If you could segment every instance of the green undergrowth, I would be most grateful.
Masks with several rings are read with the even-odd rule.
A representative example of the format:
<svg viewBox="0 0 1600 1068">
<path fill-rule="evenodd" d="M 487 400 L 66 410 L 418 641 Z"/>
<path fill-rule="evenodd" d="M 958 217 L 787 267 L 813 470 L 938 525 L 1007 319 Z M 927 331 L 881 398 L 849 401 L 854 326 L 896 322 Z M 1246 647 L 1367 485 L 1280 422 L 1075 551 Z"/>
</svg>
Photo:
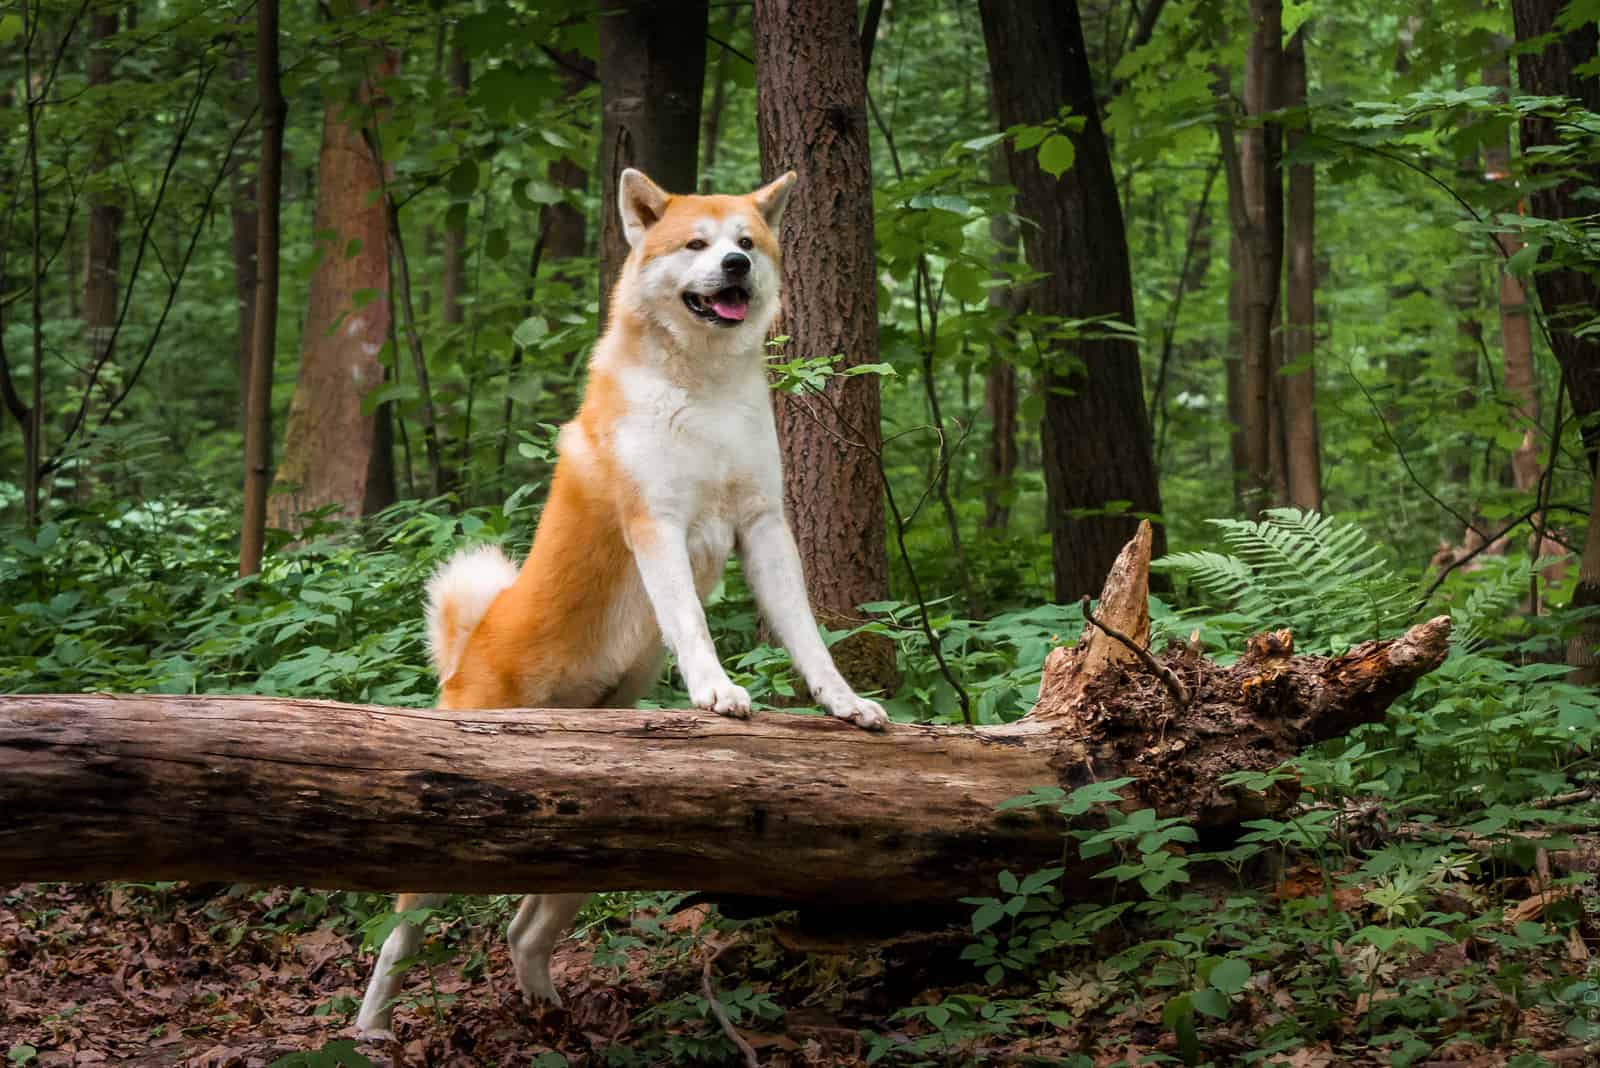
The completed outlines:
<svg viewBox="0 0 1600 1068">
<path fill-rule="evenodd" d="M 723 962 L 714 997 L 737 1028 L 781 1035 L 791 1014 L 822 1005 L 860 1033 L 860 1053 L 869 1063 L 956 1065 L 1009 1052 L 1042 1064 L 1154 1063 L 1416 1064 L 1452 1049 L 1501 1056 L 1508 1065 L 1551 1064 L 1541 1054 L 1600 1041 L 1600 975 L 1584 954 L 1596 942 L 1595 903 L 1578 857 L 1589 849 L 1600 696 L 1564 682 L 1555 655 L 1578 620 L 1564 611 L 1531 619 L 1517 611 L 1533 562 L 1509 556 L 1450 579 L 1424 604 L 1420 583 L 1357 528 L 1322 516 L 1276 510 L 1259 523 L 1216 521 L 1214 544 L 1181 549 L 1159 562 L 1176 592 L 1152 604 L 1156 646 L 1197 633 L 1211 656 L 1227 661 L 1253 632 L 1290 627 L 1299 652 L 1331 654 L 1445 612 L 1457 636 L 1448 658 L 1376 723 L 1305 752 L 1289 767 L 1233 782 L 1237 796 L 1296 790 L 1302 802 L 1281 818 L 1248 820 L 1237 841 L 1204 841 L 1185 823 L 1120 802 L 1115 780 L 1069 794 L 1041 783 L 1009 804 L 1057 808 L 1072 821 L 1063 856 L 1102 864 L 1093 886 L 1064 883 L 1066 867 L 1005 874 L 991 892 L 968 898 L 972 920 L 954 951 L 896 1005 L 874 997 L 873 949 L 835 960 L 783 952 L 772 923 L 709 916 L 690 930 L 672 923 L 675 895 L 597 894 L 577 924 L 594 972 L 621 980 L 630 967 L 659 977 L 626 1042 L 588 1050 L 578 1060 L 619 1065 L 729 1063 L 737 1057 L 698 979 L 707 937 L 743 947 Z M 363 525 L 318 522 L 297 542 L 276 544 L 260 579 L 236 578 L 232 518 L 220 509 L 149 505 L 116 513 L 63 513 L 33 536 L 8 535 L 0 561 L 0 690 L 268 694 L 425 706 L 434 692 L 420 637 L 420 589 L 430 570 L 462 543 L 498 539 L 516 554 L 532 523 L 514 508 L 451 515 L 437 502 L 400 506 Z M 1045 605 L 971 621 L 932 604 L 932 628 L 980 723 L 1006 722 L 1027 712 L 1047 650 L 1081 632 L 1078 606 Z M 903 683 L 886 701 L 897 721 L 959 721 L 954 687 L 935 661 L 912 604 L 871 605 L 873 628 L 895 640 Z M 794 693 L 786 656 L 757 642 L 756 610 L 735 569 L 707 607 L 719 647 L 737 680 L 768 704 Z M 253 923 L 288 938 L 325 928 L 375 945 L 394 922 L 384 896 L 279 890 Z M 514 898 L 457 898 L 418 918 L 432 931 L 420 963 L 479 977 Z M 456 996 L 421 980 L 407 984 L 406 1003 L 442 1021 Z M 148 884 L 127 891 L 158 914 L 172 884 Z M 684 701 L 671 676 L 650 697 L 658 705 Z M 348 995 L 317 1007 L 336 1016 L 354 1013 Z"/>
</svg>

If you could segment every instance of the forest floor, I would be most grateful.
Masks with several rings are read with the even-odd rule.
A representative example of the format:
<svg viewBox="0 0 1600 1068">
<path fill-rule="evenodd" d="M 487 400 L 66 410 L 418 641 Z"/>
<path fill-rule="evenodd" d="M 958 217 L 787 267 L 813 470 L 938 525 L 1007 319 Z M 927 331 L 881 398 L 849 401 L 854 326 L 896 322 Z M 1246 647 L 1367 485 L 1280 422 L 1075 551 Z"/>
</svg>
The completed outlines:
<svg viewBox="0 0 1600 1068">
<path fill-rule="evenodd" d="M 356 911 L 339 912 L 344 894 L 177 885 L 28 884 L 0 891 L 0 1051 L 14 1068 L 115 1064 L 151 1068 L 252 1068 L 279 1063 L 288 1066 L 561 1066 L 738 1063 L 740 1059 L 702 995 L 710 982 L 760 1065 L 856 1066 L 887 1053 L 886 1064 L 1124 1064 L 1181 1062 L 1159 998 L 1129 996 L 1126 985 L 1094 981 L 1095 965 L 1067 972 L 1041 1008 L 939 1031 L 926 1016 L 894 1014 L 905 1006 L 949 1004 L 963 992 L 1001 998 L 959 954 L 972 937 L 960 929 L 876 939 L 808 934 L 780 923 L 731 924 L 699 904 L 673 914 L 650 910 L 595 923 L 559 948 L 551 970 L 566 1007 L 531 1009 L 518 997 L 499 923 L 446 918 L 432 929 L 433 964 L 412 969 L 395 1019 L 396 1041 L 350 1045 L 350 1022 L 374 958 L 361 950 Z M 1262 1062 L 1297 1068 L 1402 1063 L 1448 1068 L 1600 1062 L 1568 1033 L 1568 1020 L 1494 996 L 1458 1022 L 1458 1035 L 1415 1060 L 1396 1061 L 1393 1048 L 1366 1037 L 1354 996 L 1324 1029 L 1331 1040 L 1308 1041 Z M 1199 1032 L 1209 1063 L 1243 1063 L 1261 1035 L 1295 1014 L 1288 991 L 1265 983 L 1245 992 L 1243 1010 Z M 1391 981 L 1447 982 L 1471 949 L 1455 943 L 1416 958 Z"/>
</svg>

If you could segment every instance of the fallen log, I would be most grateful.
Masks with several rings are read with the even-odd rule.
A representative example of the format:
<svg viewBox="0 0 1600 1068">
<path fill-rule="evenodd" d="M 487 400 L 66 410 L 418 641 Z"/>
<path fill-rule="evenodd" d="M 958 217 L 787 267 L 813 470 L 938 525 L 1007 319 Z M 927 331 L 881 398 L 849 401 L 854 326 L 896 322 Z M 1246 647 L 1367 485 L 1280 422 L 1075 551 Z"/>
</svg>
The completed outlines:
<svg viewBox="0 0 1600 1068">
<path fill-rule="evenodd" d="M 1307 745 L 1371 721 L 1446 655 L 1450 621 L 1442 616 L 1391 640 L 1365 643 L 1338 657 L 1294 656 L 1288 632 L 1260 636 L 1235 664 L 1222 668 L 1181 644 L 1161 655 L 1189 698 L 1180 709 L 1168 684 L 1092 624 L 1076 647 L 1050 653 L 1037 707 L 1017 723 L 979 728 L 897 725 L 878 735 L 826 718 L 768 713 L 744 722 L 691 711 L 541 710 L 437 711 L 258 697 L 56 695 L 0 697 L 0 880 L 196 879 L 391 890 L 489 892 L 688 888 L 802 901 L 901 903 L 940 902 L 991 889 L 999 870 L 1025 871 L 1062 860 L 1062 820 L 1044 809 L 996 811 L 998 803 L 1038 785 L 1077 786 L 1127 775 L 1138 780 L 1122 790 L 1126 806 L 1188 817 L 1201 827 L 1223 827 L 1286 807 L 1294 798 L 1240 795 L 1218 785 L 1227 772 L 1275 767 Z M 1146 645 L 1149 538 L 1147 529 L 1123 551 L 1096 617 Z M 1068 873 L 1069 886 L 1096 870 L 1083 863 Z"/>
</svg>

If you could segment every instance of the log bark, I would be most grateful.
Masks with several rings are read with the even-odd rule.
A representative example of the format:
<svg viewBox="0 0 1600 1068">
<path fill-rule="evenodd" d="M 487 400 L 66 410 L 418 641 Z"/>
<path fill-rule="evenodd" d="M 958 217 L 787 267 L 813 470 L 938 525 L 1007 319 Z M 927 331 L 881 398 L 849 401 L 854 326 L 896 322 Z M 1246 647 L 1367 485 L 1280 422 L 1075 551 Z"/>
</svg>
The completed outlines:
<svg viewBox="0 0 1600 1068">
<path fill-rule="evenodd" d="M 262 697 L 66 695 L 0 697 L 0 884 L 25 880 L 190 879 L 471 892 L 692 888 L 805 902 L 934 903 L 989 890 L 1000 870 L 1025 871 L 1062 861 L 1062 820 L 1047 809 L 995 810 L 998 804 L 1035 786 L 1075 787 L 1130 775 L 1123 802 L 1219 829 L 1288 808 L 1297 791 L 1261 798 L 1219 786 L 1226 772 L 1273 768 L 1306 746 L 1372 720 L 1447 654 L 1449 619 L 1441 616 L 1393 640 L 1368 642 L 1337 658 L 1295 657 L 1287 630 L 1258 637 L 1235 664 L 1221 668 L 1180 644 L 1163 655 L 1191 696 L 1184 708 L 1138 660 L 1096 637 L 1050 653 L 1036 709 L 1015 724 L 982 728 L 898 725 L 876 735 L 827 718 L 771 714 L 740 722 L 701 712 L 589 710 L 411 710 Z M 1145 639 L 1148 528 L 1125 550 L 1101 599 L 1099 617 L 1136 640 Z M 1071 861 L 1067 892 L 1093 896 L 1097 861 Z"/>
</svg>

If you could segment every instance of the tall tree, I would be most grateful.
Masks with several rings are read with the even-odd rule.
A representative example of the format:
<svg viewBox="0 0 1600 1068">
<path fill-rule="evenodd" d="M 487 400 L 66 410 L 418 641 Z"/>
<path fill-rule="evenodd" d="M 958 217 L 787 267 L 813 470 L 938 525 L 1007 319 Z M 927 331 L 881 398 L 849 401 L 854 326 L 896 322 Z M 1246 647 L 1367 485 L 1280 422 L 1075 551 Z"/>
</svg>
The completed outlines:
<svg viewBox="0 0 1600 1068">
<path fill-rule="evenodd" d="M 1591 267 L 1570 265 L 1541 271 L 1536 277 L 1537 290 L 1549 327 L 1551 341 L 1593 471 L 1600 451 L 1600 336 L 1579 329 L 1594 318 L 1600 305 L 1600 286 Z M 1518 71 L 1521 90 L 1537 95 L 1574 97 L 1591 113 L 1600 112 L 1600 78 L 1592 72 L 1600 56 L 1600 28 L 1592 21 L 1557 22 L 1564 4 L 1558 0 L 1512 0 L 1512 12 L 1519 49 Z M 1589 194 L 1600 185 L 1600 162 L 1563 166 L 1539 162 L 1538 152 L 1554 150 L 1565 141 L 1552 118 L 1530 113 L 1522 119 L 1520 132 L 1523 151 L 1529 156 L 1533 190 L 1528 198 L 1531 214 L 1548 220 L 1573 220 L 1591 216 L 1594 210 Z M 1600 515 L 1592 507 L 1571 606 L 1586 608 L 1600 605 Z M 1590 620 L 1569 643 L 1567 661 L 1573 667 L 1572 682 L 1600 683 L 1600 623 Z M 1591 505 L 1600 505 L 1600 481 L 1595 480 Z"/>
<path fill-rule="evenodd" d="M 668 192 L 689 193 L 696 189 L 699 125 L 705 70 L 707 0 L 644 0 L 621 9 L 610 8 L 598 18 L 602 115 L 600 146 L 601 219 L 600 262 L 600 313 L 603 321 L 609 306 L 610 292 L 628 252 L 615 199 L 622 170 L 632 167 L 641 170 Z"/>
<path fill-rule="evenodd" d="M 1283 256 L 1283 206 L 1281 170 L 1281 127 L 1262 118 L 1282 106 L 1282 41 L 1281 0 L 1249 0 L 1251 36 L 1246 55 L 1243 102 L 1247 126 L 1236 139 L 1226 100 L 1219 133 L 1228 185 L 1230 215 L 1242 261 L 1240 306 L 1242 332 L 1240 414 L 1247 482 L 1245 489 L 1247 510 L 1253 513 L 1268 503 L 1274 487 L 1274 400 L 1277 363 L 1274 354 L 1274 336 L 1279 314 L 1279 295 Z"/>
<path fill-rule="evenodd" d="M 118 315 L 118 288 L 120 253 L 120 229 L 123 213 L 119 197 L 110 191 L 105 173 L 112 163 L 112 140 L 108 133 L 98 141 L 91 158 L 88 178 L 89 200 L 82 309 L 91 365 L 99 364 L 109 357 Z M 118 32 L 119 18 L 116 10 L 96 12 L 91 16 L 86 80 L 91 88 L 104 87 L 113 80 L 114 53 L 106 42 Z"/>
<path fill-rule="evenodd" d="M 1532 491 L 1540 478 L 1541 462 L 1535 431 L 1540 415 L 1532 337 L 1532 315 L 1523 281 L 1505 267 L 1508 260 L 1524 246 L 1515 231 L 1503 231 L 1494 235 L 1503 257 L 1498 266 L 1498 298 L 1503 358 L 1503 381 L 1506 392 L 1513 399 L 1512 428 L 1522 434 L 1522 441 L 1511 453 L 1512 484 L 1521 492 Z M 1510 183 L 1511 173 L 1509 134 L 1502 134 L 1484 145 L 1484 176 L 1491 181 Z M 1484 84 L 1509 92 L 1508 41 L 1497 40 L 1495 52 L 1483 70 Z"/>
<path fill-rule="evenodd" d="M 992 424 L 985 490 L 985 528 L 1003 532 L 1009 524 L 1013 479 L 1018 460 L 1017 441 L 1018 390 L 1016 367 L 1008 358 L 1016 332 L 1010 325 L 1020 294 L 1010 285 L 994 285 L 987 294 L 988 304 L 1005 318 L 996 351 L 992 353 L 985 377 L 985 408 Z M 996 247 L 995 259 L 996 265 L 1013 260 L 1017 239 L 1016 228 L 1010 216 L 997 212 L 990 220 L 990 235 Z M 996 148 L 989 157 L 990 181 L 996 185 L 1010 184 L 1003 152 Z M 1010 277 L 1003 271 L 995 270 L 995 282 L 1002 282 Z"/>
<path fill-rule="evenodd" d="M 270 484 L 272 435 L 271 390 L 275 365 L 279 270 L 280 206 L 283 171 L 283 141 L 287 106 L 281 90 L 279 55 L 279 0 L 258 0 L 256 58 L 258 95 L 261 101 L 261 142 L 256 195 L 256 290 L 248 359 L 249 375 L 244 424 L 244 499 L 241 529 L 239 575 L 248 576 L 259 572 L 263 556 L 268 488 Z"/>
<path fill-rule="evenodd" d="M 442 257 L 441 304 L 441 320 L 448 325 L 459 325 L 464 321 L 462 299 L 466 286 L 466 212 L 462 210 L 449 213 L 445 224 Z M 452 43 L 448 50 L 446 74 L 451 93 L 465 98 L 470 87 L 470 67 L 460 43 Z"/>
<path fill-rule="evenodd" d="M 790 337 L 785 350 L 791 358 L 843 355 L 844 368 L 876 361 L 878 351 L 874 221 L 866 107 L 866 83 L 854 0 L 757 0 L 754 9 L 758 127 L 763 174 L 772 178 L 792 168 L 800 175 L 782 221 L 784 309 L 777 332 Z M 785 470 L 785 508 L 799 546 L 814 609 L 822 624 L 835 628 L 859 621 L 858 605 L 888 596 L 883 494 L 879 471 L 881 443 L 879 386 L 875 375 L 830 380 L 822 398 L 781 396 L 774 401 Z M 859 689 L 891 689 L 895 678 L 892 649 L 866 635 L 834 651 L 842 672 Z"/>
<path fill-rule="evenodd" d="M 1029 263 L 1047 276 L 1037 284 L 1030 307 L 1034 313 L 1071 318 L 1107 317 L 1130 325 L 1134 324 L 1132 282 L 1122 212 L 1087 57 L 1077 3 L 1052 0 L 982 0 L 980 7 L 996 111 L 1001 126 L 1054 124 L 1064 107 L 1083 122 L 1073 137 L 1075 163 L 1054 179 L 1031 153 L 1019 152 L 1009 140 L 1007 152 Z M 1056 599 L 1064 601 L 1099 592 L 1102 577 L 1137 527 L 1137 517 L 1115 511 L 1124 502 L 1132 513 L 1159 513 L 1161 506 L 1136 342 L 1121 334 L 1098 330 L 1091 335 L 1059 344 L 1049 355 L 1041 384 L 1045 397 L 1042 438 Z M 1158 529 L 1156 553 L 1163 551 L 1164 535 Z"/>
<path fill-rule="evenodd" d="M 1306 510 L 1322 510 L 1321 448 L 1315 402 L 1316 277 L 1315 254 L 1315 167 L 1310 161 L 1298 161 L 1289 166 L 1285 215 L 1287 256 L 1286 289 L 1285 373 L 1280 377 L 1288 503 Z M 1289 108 L 1307 109 L 1306 28 L 1303 24 L 1292 37 L 1285 55 L 1285 103 Z M 1303 124 L 1289 131 L 1287 147 L 1291 153 L 1305 141 L 1308 132 Z"/>
<path fill-rule="evenodd" d="M 319 155 L 314 232 L 321 236 L 322 252 L 312 275 L 302 336 L 300 369 L 285 431 L 283 459 L 277 470 L 272 515 L 276 525 L 288 527 L 299 513 L 332 504 L 345 514 L 360 514 L 382 501 L 381 476 L 387 460 L 378 455 L 379 418 L 362 410 L 366 396 L 382 384 L 385 369 L 377 356 L 391 334 L 390 279 L 385 181 L 362 128 L 378 120 L 382 79 L 394 72 L 394 58 L 381 47 L 352 97 L 330 99 L 326 108 Z"/>
<path fill-rule="evenodd" d="M 258 282 L 258 210 L 256 187 L 259 175 L 250 165 L 248 142 L 241 142 L 230 177 L 230 240 L 233 263 L 235 308 L 237 325 L 236 360 L 238 374 L 239 424 L 242 429 L 248 416 L 251 353 Z M 259 92 L 259 86 L 251 86 L 251 81 L 245 34 L 241 31 L 229 65 L 235 84 L 255 92 L 242 91 L 231 95 L 235 107 L 243 111 Z"/>
</svg>

